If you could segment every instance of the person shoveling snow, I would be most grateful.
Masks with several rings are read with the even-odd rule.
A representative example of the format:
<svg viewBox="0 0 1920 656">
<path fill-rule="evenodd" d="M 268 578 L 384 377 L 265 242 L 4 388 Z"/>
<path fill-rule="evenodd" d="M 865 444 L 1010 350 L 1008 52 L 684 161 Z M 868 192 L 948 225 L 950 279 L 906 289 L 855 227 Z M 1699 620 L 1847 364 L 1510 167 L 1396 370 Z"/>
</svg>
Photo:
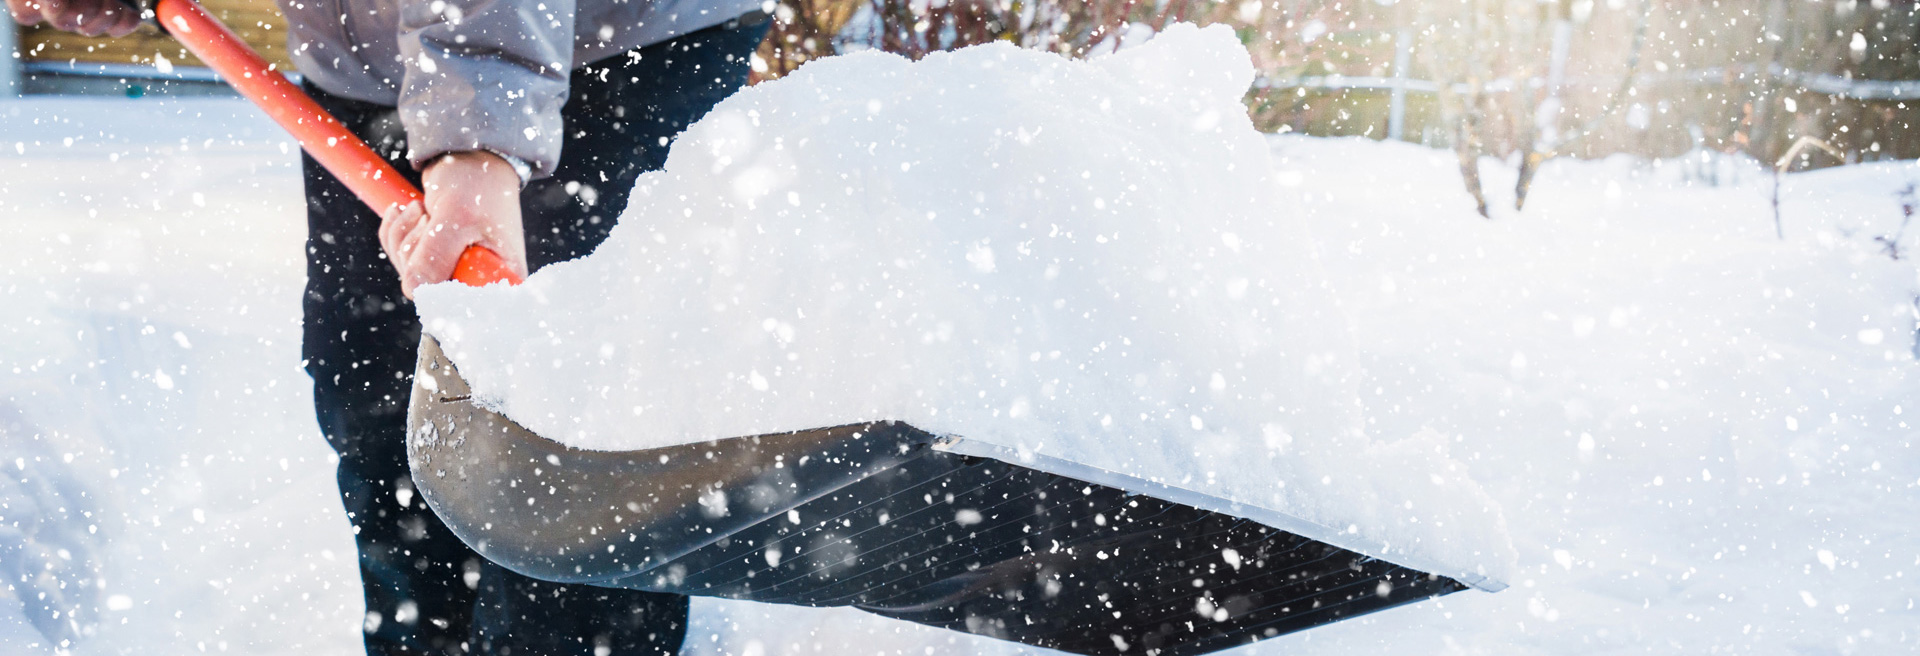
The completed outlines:
<svg viewBox="0 0 1920 656">
<path fill-rule="evenodd" d="M 160 0 L 158 18 L 311 149 L 307 352 L 324 430 L 342 456 L 341 487 L 362 544 L 369 649 L 677 649 L 689 593 L 805 605 L 850 605 L 892 617 L 1081 653 L 1199 654 L 1471 587 L 1499 590 L 1511 557 L 1496 510 L 1431 436 L 1377 446 L 1358 428 L 1340 329 L 1292 226 L 1271 216 L 1267 163 L 1236 101 L 1252 74 L 1230 31 L 1175 27 L 1149 47 L 1083 65 L 998 44 L 913 64 L 877 55 L 843 58 L 738 98 L 695 126 L 662 172 L 637 181 L 644 203 L 602 253 L 506 292 L 421 291 L 436 339 L 422 340 L 406 443 L 414 477 L 394 467 L 393 421 L 416 324 L 403 297 L 439 279 L 518 281 L 528 266 L 582 255 L 607 235 L 634 179 L 676 130 L 744 80 L 744 55 L 765 29 L 724 12 L 622 36 L 619 48 L 709 25 L 556 85 L 546 49 L 506 61 L 485 56 L 564 39 L 565 23 L 485 10 L 364 18 L 398 23 L 401 39 L 352 46 L 378 64 L 316 75 L 316 106 L 188 0 Z M 629 117 L 633 90 L 647 85 L 681 95 Z M 294 18 L 303 57 L 341 44 Z M 422 198 L 382 157 L 424 168 Z M 491 259 L 493 274 L 472 274 L 475 252 Z M 490 74 L 506 96 L 477 92 Z"/>
</svg>

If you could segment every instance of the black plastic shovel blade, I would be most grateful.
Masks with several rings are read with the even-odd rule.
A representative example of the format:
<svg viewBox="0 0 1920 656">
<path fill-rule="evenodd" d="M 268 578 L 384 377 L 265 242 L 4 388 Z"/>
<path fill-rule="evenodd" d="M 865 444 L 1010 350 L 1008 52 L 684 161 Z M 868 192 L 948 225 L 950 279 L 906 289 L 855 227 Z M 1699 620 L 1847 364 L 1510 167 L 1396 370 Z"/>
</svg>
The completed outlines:
<svg viewBox="0 0 1920 656">
<path fill-rule="evenodd" d="M 854 607 L 884 616 L 1079 654 L 1204 654 L 1464 589 L 1459 581 L 1386 562 L 1239 517 L 948 449 L 953 441 L 892 421 L 621 452 L 583 451 L 549 441 L 472 402 L 469 389 L 431 337 L 425 337 L 410 414 L 409 454 L 416 484 L 429 504 L 465 542 L 502 565 L 536 578 L 783 604 Z"/>
</svg>

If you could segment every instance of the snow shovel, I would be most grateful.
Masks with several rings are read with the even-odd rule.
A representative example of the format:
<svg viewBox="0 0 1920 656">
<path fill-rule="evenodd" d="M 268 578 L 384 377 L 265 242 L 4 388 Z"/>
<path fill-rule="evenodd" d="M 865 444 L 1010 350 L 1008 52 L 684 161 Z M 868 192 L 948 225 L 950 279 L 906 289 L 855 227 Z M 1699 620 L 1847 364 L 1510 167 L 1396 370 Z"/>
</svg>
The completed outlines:
<svg viewBox="0 0 1920 656">
<path fill-rule="evenodd" d="M 1313 527 L 1292 517 L 1057 459 L 1022 457 L 991 445 L 887 421 L 733 438 L 636 451 L 585 451 L 544 438 L 475 402 L 468 385 L 431 335 L 423 335 L 409 412 L 408 451 L 415 485 L 430 506 L 461 539 L 492 560 L 529 576 L 550 580 L 784 604 L 854 607 L 883 616 L 1079 654 L 1204 654 L 1466 589 L 1468 584 L 1496 591 L 1500 584 L 1466 575 L 1450 577 L 1371 557 L 1300 534 Z M 191 0 L 158 0 L 157 19 L 198 56 L 266 111 L 373 208 L 413 201 L 418 191 Z M 463 253 L 455 279 L 474 285 L 513 280 L 492 253 L 476 246 Z"/>
</svg>

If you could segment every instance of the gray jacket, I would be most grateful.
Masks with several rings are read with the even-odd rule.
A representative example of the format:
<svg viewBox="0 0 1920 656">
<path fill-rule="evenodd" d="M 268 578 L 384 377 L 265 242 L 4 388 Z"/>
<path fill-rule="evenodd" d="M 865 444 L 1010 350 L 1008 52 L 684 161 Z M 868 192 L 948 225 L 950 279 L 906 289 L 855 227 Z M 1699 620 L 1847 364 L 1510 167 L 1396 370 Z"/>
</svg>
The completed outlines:
<svg viewBox="0 0 1920 656">
<path fill-rule="evenodd" d="M 289 23 L 288 48 L 300 72 L 317 86 L 335 95 L 397 107 L 408 136 L 409 157 L 416 166 L 446 152 L 485 149 L 524 160 L 539 178 L 551 173 L 559 159 L 562 140 L 561 108 L 568 96 L 569 74 L 575 68 L 603 58 L 719 24 L 761 8 L 763 0 L 277 0 Z"/>
</svg>

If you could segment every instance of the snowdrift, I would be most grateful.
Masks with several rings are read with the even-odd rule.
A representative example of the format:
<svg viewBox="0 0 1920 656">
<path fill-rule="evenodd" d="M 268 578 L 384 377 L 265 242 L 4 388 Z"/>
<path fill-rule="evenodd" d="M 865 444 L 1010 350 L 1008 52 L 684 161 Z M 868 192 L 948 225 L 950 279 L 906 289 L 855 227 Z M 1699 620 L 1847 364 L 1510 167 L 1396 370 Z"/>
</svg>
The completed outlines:
<svg viewBox="0 0 1920 656">
<path fill-rule="evenodd" d="M 485 403 L 539 434 L 585 450 L 638 449 L 889 419 L 965 439 L 1033 468 L 1105 482 L 1141 480 L 1221 503 L 1224 510 L 1332 544 L 1498 590 L 1514 557 L 1497 509 L 1433 433 L 1370 436 L 1363 430 L 1346 327 L 1309 252 L 1304 227 L 1280 201 L 1266 143 L 1254 132 L 1239 101 L 1254 72 L 1230 30 L 1178 26 L 1139 48 L 1084 63 L 998 44 L 910 61 L 876 52 L 826 60 L 729 98 L 676 142 L 665 170 L 644 176 L 612 237 L 590 257 L 546 268 L 519 288 L 431 286 L 418 294 L 422 319 Z"/>
</svg>

